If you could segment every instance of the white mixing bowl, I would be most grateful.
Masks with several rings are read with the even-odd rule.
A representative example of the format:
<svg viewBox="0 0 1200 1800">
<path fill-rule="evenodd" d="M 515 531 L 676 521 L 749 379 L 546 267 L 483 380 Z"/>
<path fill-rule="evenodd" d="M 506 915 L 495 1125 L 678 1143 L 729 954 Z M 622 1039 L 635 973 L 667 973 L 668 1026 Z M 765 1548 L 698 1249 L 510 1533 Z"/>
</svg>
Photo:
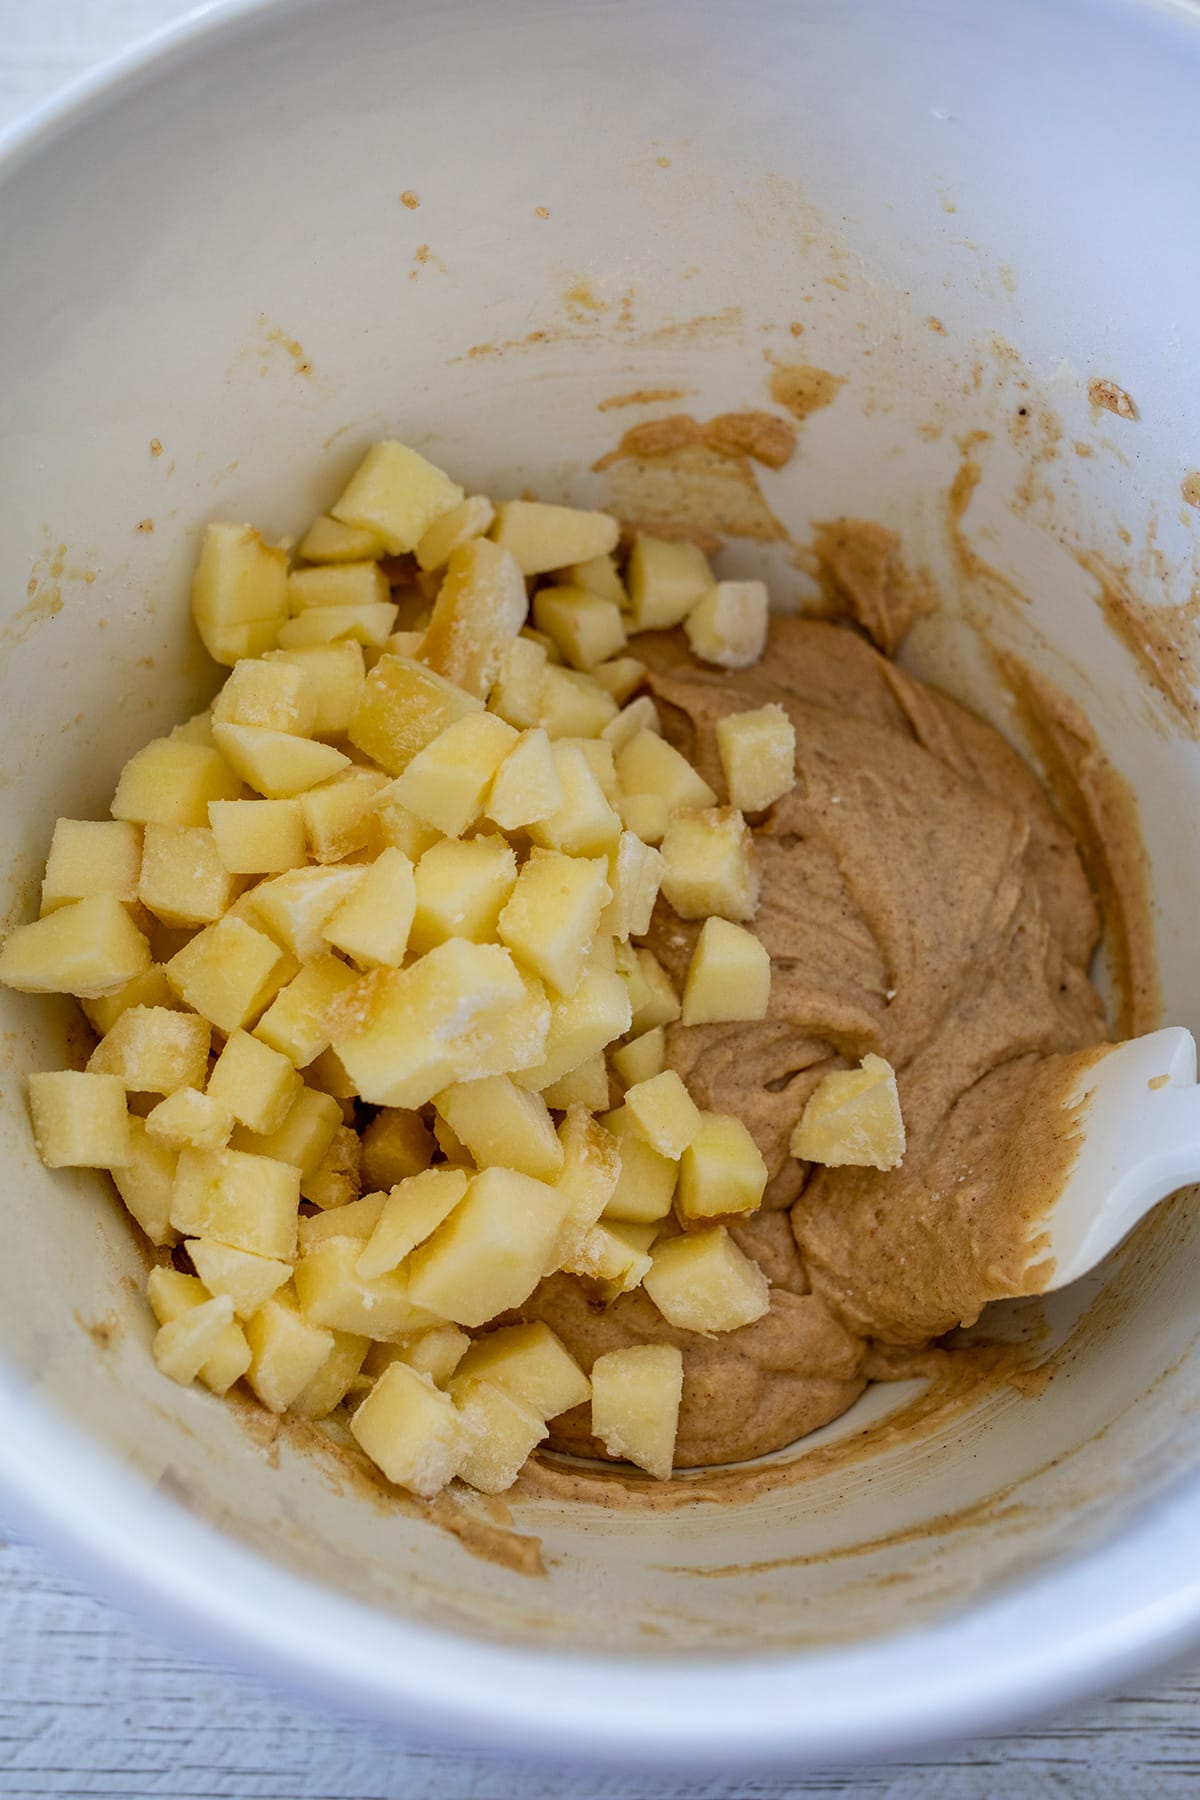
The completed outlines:
<svg viewBox="0 0 1200 1800">
<path fill-rule="evenodd" d="M 681 407 L 699 415 L 765 403 L 772 358 L 845 376 L 837 401 L 802 426 L 799 454 L 762 489 L 798 542 L 810 521 L 848 512 L 890 524 L 942 588 L 945 611 L 914 634 L 908 660 L 1006 721 L 975 627 L 1036 664 L 1080 702 L 1141 803 L 1168 1020 L 1200 1024 L 1200 756 L 1187 724 L 1187 618 L 1173 620 L 1184 696 L 1174 708 L 1109 622 L 1077 547 L 1100 554 L 1149 603 L 1187 598 L 1200 520 L 1180 485 L 1200 461 L 1199 14 L 1190 7 L 1110 0 L 573 0 L 282 0 L 203 16 L 51 109 L 9 144 L 0 163 L 0 499 L 2 760 L 7 920 L 26 915 L 55 814 L 103 816 L 122 759 L 212 691 L 185 618 L 188 569 L 204 519 L 230 516 L 293 533 L 332 496 L 367 440 L 389 432 L 414 442 L 474 488 L 601 501 L 608 490 L 589 467 L 629 423 Z M 101 1181 L 38 1167 L 25 1121 L 22 1077 L 79 1042 L 69 1006 L 4 995 L 4 1253 L 0 1261 L 0 1481 L 27 1524 L 105 1587 L 194 1644 L 375 1719 L 497 1747 L 686 1767 L 863 1757 L 1010 1721 L 1107 1686 L 1200 1640 L 1200 1236 L 1187 1195 L 1089 1282 L 1045 1309 L 1058 1372 L 1040 1393 L 1001 1386 L 849 1453 L 845 1442 L 909 1395 L 883 1388 L 800 1452 L 797 1477 L 754 1499 L 649 1513 L 519 1500 L 512 1527 L 543 1540 L 541 1576 L 479 1557 L 459 1538 L 206 1394 L 169 1387 L 151 1365 L 139 1248 Z M 781 603 L 812 591 L 786 546 L 732 545 L 726 569 L 769 569 Z M 1093 376 L 1129 391 L 1136 420 L 1088 404 Z M 682 390 L 682 399 L 601 411 L 604 399 L 648 388 Z"/>
</svg>

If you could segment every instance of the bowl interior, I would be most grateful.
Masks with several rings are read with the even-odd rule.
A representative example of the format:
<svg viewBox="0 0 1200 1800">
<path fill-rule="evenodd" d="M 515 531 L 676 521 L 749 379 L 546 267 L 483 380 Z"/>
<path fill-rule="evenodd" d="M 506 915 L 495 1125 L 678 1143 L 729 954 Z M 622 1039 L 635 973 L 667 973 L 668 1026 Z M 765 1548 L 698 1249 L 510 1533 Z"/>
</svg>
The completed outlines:
<svg viewBox="0 0 1200 1800">
<path fill-rule="evenodd" d="M 606 504 L 615 477 L 592 469 L 629 425 L 670 413 L 779 408 L 768 385 L 781 367 L 828 370 L 842 386 L 800 425 L 797 455 L 731 500 L 782 523 L 779 538 L 730 537 L 721 570 L 768 575 L 779 606 L 811 602 L 810 522 L 849 513 L 893 527 L 943 603 L 911 636 L 907 660 L 1020 735 L 981 635 L 1044 672 L 1078 703 L 1137 801 L 1152 878 L 1164 1021 L 1200 1021 L 1200 808 L 1188 612 L 1200 518 L 1180 483 L 1200 458 L 1186 376 L 1200 361 L 1198 238 L 1178 228 L 1195 151 L 1200 29 L 1183 11 L 1143 6 L 745 4 L 424 4 L 336 6 L 267 6 L 196 37 L 36 131 L 0 166 L 0 235 L 10 247 L 0 348 L 0 677 L 7 920 L 27 916 L 55 815 L 103 816 L 123 758 L 213 691 L 185 614 L 189 567 L 204 520 L 232 516 L 276 534 L 301 532 L 375 435 L 402 435 L 474 489 Z M 162 1495 L 285 1568 L 380 1611 L 511 1644 L 652 1656 L 818 1648 L 916 1627 L 1117 1531 L 1196 1459 L 1196 1224 L 1186 1195 L 1088 1281 L 1040 1308 L 1010 1308 L 999 1329 L 1040 1336 L 1054 1379 L 918 1403 L 912 1389 L 872 1389 L 852 1415 L 778 1460 L 798 1469 L 755 1495 L 638 1511 L 525 1497 L 506 1508 L 466 1501 L 451 1527 L 379 1497 L 340 1463 L 254 1413 L 167 1386 L 151 1366 L 140 1248 L 99 1181 L 38 1167 L 25 1121 L 22 1074 L 58 1063 L 79 1037 L 68 1007 L 2 994 L 7 1253 L 0 1261 L 0 1342 L 19 1389 L 121 1460 Z M 1114 380 L 1135 398 L 1136 421 L 1089 403 L 1089 378 Z M 1140 132 L 1115 131 L 1107 97 L 1115 61 Z M 907 1431 L 881 1423 L 906 1405 Z"/>
</svg>

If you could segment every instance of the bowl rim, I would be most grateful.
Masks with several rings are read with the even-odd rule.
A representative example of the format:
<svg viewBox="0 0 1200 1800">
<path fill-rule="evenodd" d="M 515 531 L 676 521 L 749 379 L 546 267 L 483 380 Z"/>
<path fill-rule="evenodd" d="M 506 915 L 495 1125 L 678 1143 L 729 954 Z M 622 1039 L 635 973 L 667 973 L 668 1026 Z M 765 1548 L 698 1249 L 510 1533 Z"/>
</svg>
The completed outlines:
<svg viewBox="0 0 1200 1800">
<path fill-rule="evenodd" d="M 958 1738 L 992 1733 L 1097 1695 L 1184 1655 L 1200 1641 L 1200 1472 L 1182 1477 L 1103 1543 L 1014 1581 L 982 1601 L 907 1633 L 826 1650 L 666 1660 L 537 1651 L 457 1634 L 372 1608 L 262 1558 L 145 1482 L 51 1406 L 13 1368 L 0 1364 L 0 1484 L 25 1537 L 45 1545 L 88 1584 L 188 1650 L 273 1682 L 318 1704 L 421 1739 L 600 1767 L 714 1774 L 886 1759 Z M 269 15 L 317 11 L 331 0 L 202 0 L 201 4 L 70 82 L 0 132 L 0 183 L 80 123 L 199 53 L 210 39 L 257 28 Z M 1110 11 L 1168 15 L 1200 32 L 1199 0 L 1098 0 Z"/>
</svg>

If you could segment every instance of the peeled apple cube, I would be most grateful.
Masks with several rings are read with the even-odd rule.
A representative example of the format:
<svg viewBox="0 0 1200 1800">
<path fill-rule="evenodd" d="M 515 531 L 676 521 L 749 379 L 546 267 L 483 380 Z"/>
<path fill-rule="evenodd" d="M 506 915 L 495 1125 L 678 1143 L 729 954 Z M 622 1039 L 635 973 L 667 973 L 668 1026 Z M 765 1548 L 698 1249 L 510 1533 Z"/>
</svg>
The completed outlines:
<svg viewBox="0 0 1200 1800">
<path fill-rule="evenodd" d="M 471 1344 L 456 1368 L 462 1378 L 484 1380 L 510 1394 L 535 1411 L 543 1419 L 550 1419 L 588 1400 L 591 1386 L 581 1367 L 549 1326 L 542 1321 L 505 1327 L 492 1332 Z"/>
<path fill-rule="evenodd" d="M 247 1252 L 287 1261 L 295 1254 L 300 1172 L 292 1166 L 255 1155 L 227 1149 L 215 1151 L 187 1149 L 179 1154 L 172 1197 L 171 1224 L 186 1236 L 212 1238 Z"/>
<path fill-rule="evenodd" d="M 305 963 L 296 976 L 281 989 L 254 1029 L 257 1038 L 290 1060 L 297 1069 L 305 1068 L 330 1046 L 330 1013 L 336 1001 L 357 987 L 356 972 L 334 955 L 319 955 Z"/>
<path fill-rule="evenodd" d="M 411 552 L 435 520 L 463 501 L 463 489 L 418 453 L 395 440 L 384 440 L 371 447 L 336 503 L 329 510 L 342 523 L 375 534 L 392 555 Z"/>
<path fill-rule="evenodd" d="M 203 1302 L 160 1327 L 153 1344 L 154 1359 L 161 1371 L 180 1384 L 187 1385 L 194 1381 L 217 1348 L 224 1332 L 233 1323 L 233 1308 L 228 1296 L 219 1296 Z"/>
<path fill-rule="evenodd" d="M 793 724 L 781 705 L 772 703 L 760 708 L 728 715 L 717 722 L 716 731 L 718 751 L 726 780 L 730 805 L 746 813 L 761 812 L 791 791 L 795 784 L 796 733 Z"/>
<path fill-rule="evenodd" d="M 900 1166 L 906 1149 L 906 1136 L 893 1066 L 875 1054 L 867 1054 L 857 1070 L 834 1072 L 824 1077 L 813 1092 L 791 1137 L 791 1152 L 799 1158 L 833 1167 L 846 1166 L 871 1167 L 883 1172 Z"/>
<path fill-rule="evenodd" d="M 578 982 L 598 930 L 600 918 L 612 896 L 607 880 L 608 869 L 605 860 L 567 856 L 556 852 L 535 850 L 521 869 L 512 894 L 498 919 L 498 936 L 523 963 L 561 993 L 569 993 Z"/>
<path fill-rule="evenodd" d="M 768 1177 L 767 1166 L 751 1134 L 741 1120 L 731 1115 L 706 1112 L 698 1115 L 697 1129 L 681 1157 L 675 1204 L 681 1219 L 691 1221 L 754 1212 L 761 1204 Z"/>
<path fill-rule="evenodd" d="M 256 657 L 275 643 L 276 632 L 287 616 L 287 555 L 283 549 L 267 546 L 252 526 L 218 522 L 207 525 L 191 588 L 191 607 L 196 626 L 209 654 L 216 662 L 231 665 L 245 657 Z"/>
<path fill-rule="evenodd" d="M 519 1084 L 539 1092 L 546 1090 L 630 1029 L 632 1014 L 628 990 L 621 977 L 600 967 L 588 967 L 573 990 L 551 1004 L 542 1060 L 513 1071 Z"/>
<path fill-rule="evenodd" d="M 603 789 L 581 744 L 572 741 L 553 744 L 552 757 L 562 796 L 559 807 L 552 813 L 528 825 L 529 836 L 538 847 L 574 856 L 608 856 L 619 842 L 622 821 Z"/>
<path fill-rule="evenodd" d="M 751 920 L 758 906 L 759 874 L 751 834 L 742 815 L 733 808 L 713 808 L 697 813 L 678 814 L 670 820 L 662 840 L 663 863 L 661 892 L 680 918 L 692 920 L 717 915 L 736 921 Z"/>
<path fill-rule="evenodd" d="M 274 1131 L 283 1124 L 301 1088 L 301 1077 L 286 1057 L 246 1032 L 236 1031 L 228 1037 L 209 1076 L 207 1092 L 210 1098 L 249 1130 L 262 1134 Z"/>
<path fill-rule="evenodd" d="M 315 1420 L 326 1417 L 343 1400 L 361 1369 L 371 1342 L 366 1337 L 356 1334 L 332 1331 L 333 1347 L 312 1377 L 291 1403 L 290 1411 L 303 1418 Z"/>
<path fill-rule="evenodd" d="M 517 741 L 516 730 L 491 713 L 477 713 L 459 719 L 413 757 L 392 788 L 396 800 L 450 838 L 457 838 L 479 817 L 495 774 Z"/>
<path fill-rule="evenodd" d="M 438 1167 L 410 1176 L 399 1182 L 387 1197 L 366 1247 L 359 1253 L 355 1268 L 360 1278 L 369 1281 L 393 1271 L 448 1218 L 467 1193 L 468 1177 L 463 1170 Z"/>
<path fill-rule="evenodd" d="M 629 1087 L 661 1073 L 665 1067 L 665 1032 L 659 1025 L 635 1038 L 611 1052 L 610 1060 L 617 1077 Z"/>
<path fill-rule="evenodd" d="M 592 1431 L 611 1456 L 634 1463 L 659 1480 L 668 1480 L 672 1471 L 683 1382 L 682 1352 L 671 1345 L 635 1345 L 605 1353 L 595 1360 L 592 1370 Z"/>
<path fill-rule="evenodd" d="M 381 539 L 374 532 L 346 525 L 328 515 L 318 515 L 298 546 L 297 556 L 305 562 L 324 564 L 355 562 L 384 555 L 385 547 Z"/>
<path fill-rule="evenodd" d="M 679 625 L 713 585 L 712 571 L 703 552 L 693 544 L 637 535 L 634 540 L 626 571 L 631 614 L 631 628 L 635 631 L 666 629 Z"/>
<path fill-rule="evenodd" d="M 351 742 L 392 776 L 399 776 L 415 755 L 458 719 L 482 708 L 482 701 L 415 660 L 390 654 L 382 655 L 363 684 L 347 728 Z"/>
<path fill-rule="evenodd" d="M 124 904 L 137 899 L 141 860 L 141 836 L 136 825 L 124 820 L 80 821 L 60 818 L 56 822 L 41 891 L 41 915 L 46 915 L 67 904 L 105 893 Z"/>
<path fill-rule="evenodd" d="M 493 540 L 511 552 L 525 576 L 559 569 L 610 553 L 615 549 L 620 535 L 617 520 L 609 515 L 534 501 L 516 500 L 499 505 L 491 533 Z"/>
<path fill-rule="evenodd" d="M 420 1330 L 440 1323 L 440 1316 L 413 1299 L 406 1272 L 393 1269 L 371 1279 L 361 1276 L 357 1265 L 364 1248 L 359 1238 L 333 1235 L 307 1249 L 295 1269 L 296 1294 L 305 1316 L 319 1326 L 381 1339 Z"/>
<path fill-rule="evenodd" d="M 447 563 L 452 553 L 487 532 L 495 516 L 494 506 L 486 496 L 476 495 L 467 497 L 438 517 L 422 536 L 414 549 L 418 566 L 424 571 L 433 571 Z"/>
<path fill-rule="evenodd" d="M 404 959 L 416 906 L 416 890 L 413 864 L 401 850 L 387 846 L 371 864 L 356 887 L 331 916 L 324 928 L 325 939 L 363 970 L 378 966 L 399 966 Z"/>
<path fill-rule="evenodd" d="M 678 1161 L 701 1130 L 702 1115 L 676 1071 L 665 1071 L 632 1086 L 626 1092 L 624 1105 L 633 1127 L 653 1149 L 666 1158 Z"/>
<path fill-rule="evenodd" d="M 175 1148 L 222 1149 L 228 1143 L 233 1123 L 231 1116 L 196 1088 L 179 1088 L 159 1102 L 146 1116 L 146 1128 L 150 1136 Z"/>
<path fill-rule="evenodd" d="M 237 776 L 215 747 L 174 737 L 153 740 L 133 755 L 123 767 L 111 807 L 113 819 L 142 824 L 151 822 L 201 827 L 208 825 L 208 806 L 211 801 L 237 799 L 243 790 Z"/>
<path fill-rule="evenodd" d="M 35 1143 L 41 1160 L 48 1168 L 71 1167 L 111 1168 L 128 1163 L 133 1152 L 124 1085 L 117 1076 L 64 1070 L 33 1073 L 29 1076 L 29 1103 Z"/>
<path fill-rule="evenodd" d="M 532 617 L 537 628 L 553 640 L 571 667 L 586 671 L 625 648 L 627 640 L 620 609 L 613 601 L 571 586 L 543 587 L 534 596 Z"/>
<path fill-rule="evenodd" d="M 344 753 L 325 743 L 262 727 L 216 723 L 213 729 L 218 748 L 231 768 L 251 787 L 268 798 L 277 799 L 291 797 L 326 780 L 348 765 L 349 759 Z"/>
<path fill-rule="evenodd" d="M 227 1294 L 231 1300 L 235 1314 L 244 1319 L 256 1312 L 292 1275 L 291 1265 L 285 1261 L 249 1253 L 211 1239 L 195 1239 L 188 1243 L 188 1252 L 199 1277 L 212 1295 Z"/>
<path fill-rule="evenodd" d="M 285 873 L 252 889 L 244 902 L 273 936 L 303 964 L 326 952 L 325 926 L 366 876 L 362 865 L 334 866 L 326 867 L 303 867 Z"/>
<path fill-rule="evenodd" d="M 473 1432 L 448 1396 L 440 1391 L 430 1379 L 397 1360 L 383 1372 L 352 1417 L 349 1428 L 361 1447 L 389 1480 L 423 1498 L 432 1498 L 457 1474 L 472 1444 Z"/>
<path fill-rule="evenodd" d="M 363 560 L 329 567 L 294 570 L 288 577 L 288 603 L 293 614 L 301 614 L 314 609 L 389 605 L 390 591 L 386 577 L 375 560 Z"/>
<path fill-rule="evenodd" d="M 277 988 L 276 973 L 284 964 L 284 953 L 270 937 L 229 913 L 191 939 L 166 965 L 166 977 L 183 1000 L 220 1030 L 229 1034 L 253 1022 Z"/>
<path fill-rule="evenodd" d="M 564 1155 L 563 1167 L 554 1184 L 561 1196 L 564 1209 L 563 1222 L 541 1273 L 550 1274 L 574 1258 L 591 1228 L 601 1216 L 617 1184 L 622 1166 L 620 1146 L 614 1136 L 580 1105 L 570 1106 L 557 1131 Z"/>
<path fill-rule="evenodd" d="M 510 645 L 499 676 L 488 700 L 489 709 L 520 730 L 539 726 L 547 667 L 547 650 L 542 644 L 522 634 Z"/>
<path fill-rule="evenodd" d="M 682 1005 L 683 1025 L 760 1020 L 767 1016 L 771 982 L 771 961 L 766 948 L 753 933 L 723 917 L 707 917 L 694 947 L 685 983 Z"/>
<path fill-rule="evenodd" d="M 485 944 L 495 940 L 498 918 L 515 885 L 517 873 L 515 852 L 504 839 L 490 834 L 464 840 L 444 839 L 431 846 L 421 857 L 415 872 L 415 909 L 410 934 L 409 949 L 421 955 L 454 936 Z"/>
<path fill-rule="evenodd" d="M 129 1213 L 150 1241 L 157 1246 L 170 1246 L 176 1242 L 177 1234 L 169 1222 L 178 1153 L 149 1135 L 141 1118 L 132 1115 L 128 1120 L 129 1141 L 126 1161 L 109 1167 L 113 1182 Z"/>
<path fill-rule="evenodd" d="M 619 1139 L 621 1160 L 620 1175 L 603 1209 L 606 1219 L 638 1223 L 657 1222 L 670 1213 L 678 1175 L 678 1164 L 651 1146 L 633 1126 L 632 1121 L 622 1108 L 605 1116 L 605 1124 Z"/>
<path fill-rule="evenodd" d="M 257 800 L 209 802 L 209 817 L 220 862 L 230 874 L 275 874 L 303 866 L 306 860 L 306 843 L 304 819 L 295 798 L 277 801 Z"/>
<path fill-rule="evenodd" d="M 553 1181 L 563 1167 L 563 1151 L 546 1103 L 540 1095 L 523 1089 L 507 1075 L 498 1075 L 451 1086 L 435 1097 L 435 1107 L 440 1117 L 448 1124 L 478 1167 L 497 1166 L 508 1167 L 542 1180 Z"/>
<path fill-rule="evenodd" d="M 514 558 L 503 547 L 478 536 L 450 552 L 441 587 L 420 646 L 420 660 L 469 693 L 485 700 L 501 673 L 509 650 L 525 622 L 528 604 L 524 578 Z"/>
<path fill-rule="evenodd" d="M 723 1227 L 719 1226 L 661 1241 L 652 1251 L 652 1267 L 642 1280 L 645 1289 L 669 1325 L 703 1334 L 736 1330 L 764 1316 L 769 1310 L 769 1285 L 760 1268 L 739 1249 Z"/>
<path fill-rule="evenodd" d="M 292 1304 L 277 1296 L 266 1300 L 246 1322 L 244 1329 L 251 1356 L 246 1380 L 264 1406 L 276 1414 L 286 1411 L 316 1376 L 334 1348 L 335 1335 L 310 1321 Z"/>
<path fill-rule="evenodd" d="M 564 797 L 552 746 L 544 730 L 537 728 L 523 732 L 496 772 L 485 805 L 486 814 L 504 831 L 518 830 L 547 819 L 562 809 Z"/>
<path fill-rule="evenodd" d="M 145 828 L 138 897 L 143 905 L 165 924 L 176 926 L 207 924 L 221 918 L 235 897 L 238 885 L 222 860 L 214 833 L 206 827 L 187 827 L 149 823 Z"/>
<path fill-rule="evenodd" d="M 211 1031 L 207 1021 L 195 1015 L 160 1007 L 134 1007 L 125 1012 L 93 1052 L 88 1065 L 90 1073 L 117 1075 L 130 1091 L 168 1095 L 181 1087 L 203 1088 L 207 1075 Z"/>
<path fill-rule="evenodd" d="M 147 1297 L 159 1325 L 166 1325 L 206 1304 L 211 1296 L 199 1279 L 159 1265 L 151 1270 L 147 1283 Z M 244 1334 L 237 1322 L 230 1319 L 215 1335 L 211 1351 L 198 1370 L 199 1379 L 216 1395 L 221 1396 L 247 1372 L 252 1356 Z M 173 1363 L 181 1360 L 188 1338 L 181 1332 L 176 1337 L 170 1359 Z M 216 1315 L 210 1314 L 200 1328 L 207 1334 Z"/>
<path fill-rule="evenodd" d="M 299 795 L 295 802 L 304 821 L 307 847 L 312 859 L 323 865 L 333 864 L 363 851 L 374 857 L 383 847 L 383 838 L 377 815 L 377 808 L 388 782 L 382 771 L 353 766 Z"/>
<path fill-rule="evenodd" d="M 490 1167 L 473 1177 L 465 1198 L 436 1233 L 413 1253 L 409 1263 L 411 1299 L 461 1327 L 475 1328 L 526 1299 L 537 1284 L 566 1217 L 567 1201 L 562 1190 L 512 1170 Z"/>
<path fill-rule="evenodd" d="M 499 1493 L 512 1486 L 533 1449 L 549 1434 L 546 1422 L 540 1413 L 512 1393 L 488 1381 L 464 1378 L 459 1370 L 450 1381 L 450 1392 L 468 1436 L 468 1448 L 457 1470 L 460 1479 L 483 1493 Z"/>
<path fill-rule="evenodd" d="M 766 647 L 769 611 L 769 596 L 764 582 L 752 581 L 718 581 L 704 596 L 686 619 L 684 629 L 693 654 L 702 660 L 729 669 L 743 669 L 759 661 Z"/>
<path fill-rule="evenodd" d="M 305 736 L 311 733 L 316 720 L 317 700 L 315 685 L 302 669 L 294 664 L 260 659 L 244 659 L 235 665 L 212 705 L 212 721 L 270 728 Z"/>
<path fill-rule="evenodd" d="M 111 894 L 100 894 L 65 905 L 35 921 L 18 927 L 9 934 L 0 950 L 0 984 L 29 993 L 69 993 L 88 999 L 116 992 L 150 967 L 151 958 L 147 940 L 131 921 L 123 905 Z"/>
<path fill-rule="evenodd" d="M 343 732 L 347 729 L 365 679 L 364 649 L 356 642 L 342 641 L 334 643 L 270 651 L 265 660 L 287 663 L 299 668 L 311 682 L 316 698 L 316 712 L 311 735 L 321 737 Z"/>
</svg>

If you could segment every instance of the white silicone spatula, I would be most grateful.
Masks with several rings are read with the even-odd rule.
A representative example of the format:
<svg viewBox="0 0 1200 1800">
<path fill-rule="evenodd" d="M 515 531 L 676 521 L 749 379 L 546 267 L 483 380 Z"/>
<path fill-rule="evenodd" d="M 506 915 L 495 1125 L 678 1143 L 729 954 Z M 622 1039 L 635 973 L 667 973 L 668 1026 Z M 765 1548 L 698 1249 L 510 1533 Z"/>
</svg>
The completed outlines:
<svg viewBox="0 0 1200 1800">
<path fill-rule="evenodd" d="M 1100 1262 L 1155 1205 L 1179 1188 L 1200 1179 L 1200 1088 L 1196 1086 L 1197 1056 L 1195 1040 L 1185 1028 L 1169 1027 L 1113 1046 L 1088 1068 L 1065 1103 L 1079 1107 L 1080 1145 L 1076 1160 L 1058 1198 L 1039 1225 L 1048 1232 L 1055 1265 L 1048 1289 L 1066 1286 Z"/>
</svg>

